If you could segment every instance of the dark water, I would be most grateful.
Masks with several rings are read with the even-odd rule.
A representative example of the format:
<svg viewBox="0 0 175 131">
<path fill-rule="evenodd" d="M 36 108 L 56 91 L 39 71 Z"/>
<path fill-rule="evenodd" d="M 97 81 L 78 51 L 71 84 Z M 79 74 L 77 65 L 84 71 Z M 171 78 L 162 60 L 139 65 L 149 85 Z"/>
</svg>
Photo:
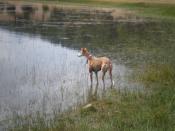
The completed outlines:
<svg viewBox="0 0 175 131">
<path fill-rule="evenodd" d="M 37 112 L 45 114 L 49 116 L 56 112 L 57 113 L 74 108 L 81 103 L 87 102 L 93 93 L 90 91 L 88 71 L 85 58 L 76 57 L 81 47 L 87 47 L 91 53 L 97 56 L 107 56 L 111 58 L 114 66 L 113 73 L 115 84 L 115 88 L 141 88 L 140 84 L 128 81 L 127 76 L 134 71 L 136 67 L 143 67 L 149 64 L 169 64 L 174 65 L 175 61 L 174 57 L 175 41 L 175 25 L 173 22 L 149 21 L 140 21 L 133 16 L 133 18 L 115 18 L 110 11 L 103 11 L 87 9 L 75 9 L 51 6 L 52 5 L 35 5 L 16 3 L 14 4 L 0 3 L 0 91 L 0 121 L 13 118 L 14 116 L 27 115 L 33 115 Z M 102 97 L 103 91 L 102 83 L 101 82 L 97 90 L 98 97 Z M 106 79 L 106 85 L 110 85 L 108 73 Z M 95 82 L 94 89 L 95 91 Z"/>
</svg>

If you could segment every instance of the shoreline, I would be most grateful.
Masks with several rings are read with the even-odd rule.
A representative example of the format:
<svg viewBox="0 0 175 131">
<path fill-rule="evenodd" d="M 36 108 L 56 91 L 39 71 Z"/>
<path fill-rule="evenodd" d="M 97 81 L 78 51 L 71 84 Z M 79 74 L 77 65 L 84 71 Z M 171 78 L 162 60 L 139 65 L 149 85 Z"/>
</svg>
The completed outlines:
<svg viewBox="0 0 175 131">
<path fill-rule="evenodd" d="M 43 0 L 36 0 L 38 1 L 30 0 L 29 1 L 23 0 L 0 0 L 0 2 L 6 2 L 14 4 L 21 4 L 19 3 L 28 4 L 42 4 L 42 5 L 46 4 L 50 6 L 54 6 L 66 9 L 80 10 L 99 11 L 114 12 L 113 14 L 117 16 L 115 17 L 120 17 L 125 16 L 123 17 L 131 16 L 140 17 L 144 19 L 147 18 L 165 20 L 171 20 L 175 21 L 175 1 L 172 1 L 169 3 L 163 0 L 160 0 L 158 3 L 158 0 L 154 1 L 153 2 L 149 1 L 142 0 L 138 2 L 138 0 L 126 1 L 128 0 L 119 0 L 115 2 L 112 0 L 94 0 L 76 1 L 71 1 L 71 0 L 64 2 L 66 1 L 57 1 L 51 0 L 53 1 Z"/>
</svg>

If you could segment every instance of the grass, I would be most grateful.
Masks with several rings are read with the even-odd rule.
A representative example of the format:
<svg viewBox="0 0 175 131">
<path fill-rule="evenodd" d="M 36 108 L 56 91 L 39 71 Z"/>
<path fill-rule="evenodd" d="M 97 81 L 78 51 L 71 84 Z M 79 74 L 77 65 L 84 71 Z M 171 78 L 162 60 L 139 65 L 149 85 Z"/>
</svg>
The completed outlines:
<svg viewBox="0 0 175 131">
<path fill-rule="evenodd" d="M 168 65 L 164 65 L 165 64 L 161 65 L 148 65 L 144 71 L 139 75 L 137 76 L 139 76 L 138 79 L 143 83 L 146 85 L 157 84 L 166 85 L 170 85 L 174 83 L 175 79 L 175 71 L 172 66 Z"/>
<path fill-rule="evenodd" d="M 152 65 L 145 67 L 144 71 L 135 77 L 138 81 L 143 82 L 146 86 L 149 82 L 149 87 L 152 88 L 147 88 L 143 91 L 137 90 L 137 91 L 112 89 L 107 91 L 105 97 L 100 100 L 91 101 L 92 107 L 85 109 L 81 107 L 73 111 L 64 114 L 59 116 L 58 115 L 51 121 L 49 125 L 44 122 L 42 116 L 38 115 L 37 119 L 29 118 L 20 120 L 22 121 L 26 121 L 24 125 L 16 124 L 16 127 L 12 129 L 13 131 L 17 130 L 29 130 L 36 131 L 40 130 L 44 131 L 48 130 L 53 131 L 83 131 L 119 131 L 117 130 L 132 131 L 130 130 L 138 131 L 142 130 L 143 131 L 173 131 L 175 128 L 175 87 L 174 89 L 175 81 L 175 70 L 173 67 L 166 65 Z"/>
<path fill-rule="evenodd" d="M 172 17 L 174 20 L 175 16 L 175 5 L 173 4 L 167 4 L 151 3 L 122 3 L 121 5 L 120 3 L 120 7 L 126 8 L 131 10 L 135 10 L 135 11 L 143 16 L 157 18 L 171 19 Z"/>
</svg>

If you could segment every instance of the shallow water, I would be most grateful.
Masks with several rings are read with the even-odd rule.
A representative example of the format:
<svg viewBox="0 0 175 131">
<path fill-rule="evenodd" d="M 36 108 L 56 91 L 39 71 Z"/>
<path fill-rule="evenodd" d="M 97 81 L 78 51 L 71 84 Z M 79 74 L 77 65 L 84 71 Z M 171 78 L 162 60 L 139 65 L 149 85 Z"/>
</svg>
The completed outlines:
<svg viewBox="0 0 175 131">
<path fill-rule="evenodd" d="M 0 95 L 0 120 L 4 120 L 7 118 L 12 119 L 10 118 L 16 115 L 34 115 L 39 112 L 49 116 L 56 112 L 57 113 L 62 112 L 68 109 L 75 108 L 78 104 L 84 103 L 90 99 L 89 92 L 90 87 L 88 69 L 85 58 L 79 58 L 77 55 L 81 46 L 73 46 L 79 43 L 73 40 L 77 38 L 70 33 L 74 33 L 73 30 L 78 30 L 80 25 L 86 25 L 92 23 L 88 21 L 86 24 L 85 19 L 82 19 L 83 22 L 79 21 L 81 14 L 80 12 L 78 17 L 76 13 L 71 15 L 69 11 L 67 17 L 63 15 L 65 12 L 59 8 L 51 14 L 53 16 L 46 21 L 35 19 L 34 14 L 29 15 L 34 6 L 25 6 L 25 9 L 23 13 L 29 13 L 27 18 L 23 17 L 25 14 L 20 14 L 14 21 L 13 16 L 19 13 L 14 11 L 14 7 L 9 11 L 2 11 L 0 15 L 7 17 L 7 19 L 1 20 L 0 37 L 1 44 L 0 45 L 0 86 L 1 90 Z M 123 65 L 114 63 L 114 70 L 113 72 L 115 81 L 120 88 L 126 87 L 127 83 L 125 79 L 125 74 L 130 71 Z M 72 21 L 75 19 L 75 23 L 66 26 L 67 21 Z M 110 85 L 109 80 L 109 76 L 107 76 L 106 85 Z M 88 16 L 89 12 L 84 12 L 83 17 Z M 102 83 L 100 83 L 98 91 L 102 90 Z M 91 37 L 91 34 L 90 34 L 85 37 Z M 74 19 L 74 15 L 78 18 Z M 93 25 L 97 25 L 93 21 Z M 8 4 L 4 5 L 8 7 Z M 83 38 L 84 41 L 87 38 Z M 100 73 L 98 77 L 101 77 Z M 67 32 L 63 30 L 68 30 Z M 63 32 L 63 34 L 58 34 Z"/>
<path fill-rule="evenodd" d="M 48 116 L 70 109 L 76 108 L 77 105 L 87 102 L 93 94 L 90 89 L 88 69 L 85 58 L 76 57 L 81 47 L 87 47 L 91 53 L 97 56 L 107 56 L 111 58 L 114 66 L 113 73 L 115 84 L 115 88 L 141 88 L 140 84 L 131 82 L 127 79 L 129 74 L 134 71 L 136 67 L 142 68 L 146 65 L 151 64 L 174 64 L 174 56 L 175 43 L 174 39 L 175 33 L 174 29 L 175 25 L 173 22 L 140 21 L 140 20 L 133 21 L 134 16 L 130 18 L 115 18 L 110 11 L 102 11 L 86 9 L 72 9 L 39 4 L 40 5 L 20 4 L 16 3 L 14 4 L 0 3 L 0 91 L 0 121 L 13 118 L 16 115 L 34 115 L 39 112 Z M 98 97 L 102 97 L 103 92 L 102 81 L 95 92 Z M 110 85 L 108 73 L 106 76 L 106 88 Z M 95 89 L 95 77 L 94 79 L 94 91 Z M 122 22 L 121 19 L 127 19 Z"/>
</svg>

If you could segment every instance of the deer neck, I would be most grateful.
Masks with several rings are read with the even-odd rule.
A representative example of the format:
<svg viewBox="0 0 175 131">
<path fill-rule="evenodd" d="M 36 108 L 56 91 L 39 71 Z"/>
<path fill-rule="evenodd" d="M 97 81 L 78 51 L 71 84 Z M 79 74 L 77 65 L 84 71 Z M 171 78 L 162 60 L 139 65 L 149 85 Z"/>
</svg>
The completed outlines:
<svg viewBox="0 0 175 131">
<path fill-rule="evenodd" d="M 92 59 L 92 55 L 89 53 L 88 53 L 84 56 L 88 59 L 86 60 L 91 60 Z"/>
</svg>

